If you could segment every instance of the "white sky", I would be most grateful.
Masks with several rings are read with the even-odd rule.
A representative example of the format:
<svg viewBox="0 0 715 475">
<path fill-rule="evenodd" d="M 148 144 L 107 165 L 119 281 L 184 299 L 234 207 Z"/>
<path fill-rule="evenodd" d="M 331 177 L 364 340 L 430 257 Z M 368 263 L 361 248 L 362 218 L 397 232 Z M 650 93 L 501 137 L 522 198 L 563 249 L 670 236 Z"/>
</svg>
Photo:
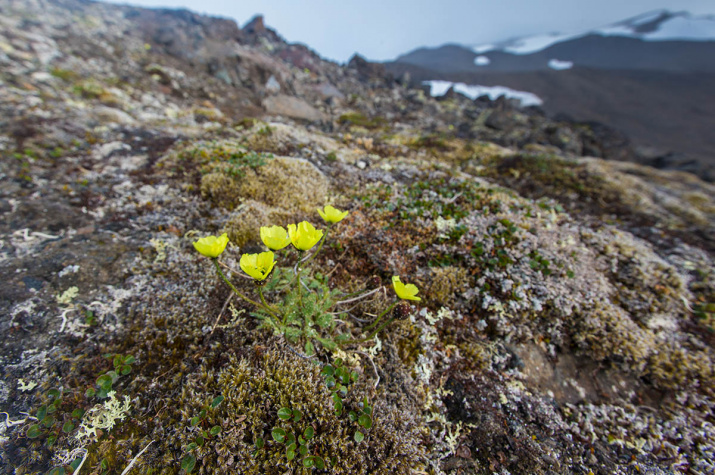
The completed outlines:
<svg viewBox="0 0 715 475">
<path fill-rule="evenodd" d="M 653 10 L 665 8 L 674 11 L 687 10 L 694 14 L 715 14 L 715 0 L 424 0 L 136 0 L 120 1 L 115 0 L 111 3 L 127 3 L 139 6 L 185 8 L 201 13 L 233 18 L 242 26 L 256 14 L 262 13 L 268 26 L 274 29 L 289 42 L 304 43 L 326 58 L 345 63 L 356 52 L 372 60 L 389 60 L 421 46 L 437 46 L 447 43 L 477 45 L 519 36 L 555 32 L 579 32 L 606 25 Z"/>
</svg>

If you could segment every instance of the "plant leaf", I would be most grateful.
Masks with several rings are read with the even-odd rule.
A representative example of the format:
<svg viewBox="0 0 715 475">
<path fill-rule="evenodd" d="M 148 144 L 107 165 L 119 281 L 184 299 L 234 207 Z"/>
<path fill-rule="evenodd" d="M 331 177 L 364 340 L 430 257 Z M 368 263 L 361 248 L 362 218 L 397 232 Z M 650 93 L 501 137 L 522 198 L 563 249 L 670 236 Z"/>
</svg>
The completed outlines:
<svg viewBox="0 0 715 475">
<path fill-rule="evenodd" d="M 196 461 L 195 457 L 192 455 L 186 455 L 188 456 L 184 457 L 181 463 L 181 469 L 183 469 L 186 473 L 190 473 L 193 469 L 195 465 Z"/>
<path fill-rule="evenodd" d="M 366 414 L 364 414 L 359 417 L 358 421 L 359 425 L 360 425 L 366 429 L 370 429 L 372 426 L 372 418 Z"/>
<path fill-rule="evenodd" d="M 36 438 L 41 434 L 41 430 L 38 424 L 32 424 L 28 429 L 25 435 L 29 438 Z"/>
<path fill-rule="evenodd" d="M 285 439 L 285 432 L 286 431 L 281 428 L 277 427 L 272 430 L 271 434 L 273 438 L 276 442 L 282 443 Z"/>
<path fill-rule="evenodd" d="M 213 399 L 213 400 L 211 404 L 211 408 L 215 408 L 225 399 L 223 395 L 220 395 Z"/>
<path fill-rule="evenodd" d="M 282 407 L 278 412 L 278 417 L 282 420 L 286 420 L 290 419 L 292 415 L 292 411 L 290 408 L 286 407 Z"/>
</svg>

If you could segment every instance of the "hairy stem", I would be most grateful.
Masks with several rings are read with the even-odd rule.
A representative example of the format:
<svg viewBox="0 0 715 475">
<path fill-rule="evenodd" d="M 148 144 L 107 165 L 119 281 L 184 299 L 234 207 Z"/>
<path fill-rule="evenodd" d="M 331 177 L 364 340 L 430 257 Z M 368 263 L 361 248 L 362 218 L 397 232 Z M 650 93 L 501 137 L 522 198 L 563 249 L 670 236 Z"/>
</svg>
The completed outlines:
<svg viewBox="0 0 715 475">
<path fill-rule="evenodd" d="M 266 305 L 257 302 L 249 298 L 239 291 L 227 278 L 222 271 L 219 263 L 217 258 L 212 258 L 213 261 L 216 268 L 217 272 L 227 285 L 231 288 L 234 293 L 244 300 L 250 303 L 259 308 L 263 308 L 280 323 L 280 318 Z"/>
<path fill-rule="evenodd" d="M 390 312 L 399 302 L 399 300 L 397 300 L 391 304 L 387 309 L 380 314 L 374 322 L 363 329 L 363 331 L 365 331 L 369 330 L 374 327 L 379 323 L 383 316 Z"/>
<path fill-rule="evenodd" d="M 311 254 L 304 263 L 304 265 L 306 265 L 312 261 L 320 252 L 321 251 L 324 244 L 327 239 L 329 232 L 331 228 L 330 224 L 326 229 L 325 233 L 324 234 L 316 251 Z"/>
</svg>

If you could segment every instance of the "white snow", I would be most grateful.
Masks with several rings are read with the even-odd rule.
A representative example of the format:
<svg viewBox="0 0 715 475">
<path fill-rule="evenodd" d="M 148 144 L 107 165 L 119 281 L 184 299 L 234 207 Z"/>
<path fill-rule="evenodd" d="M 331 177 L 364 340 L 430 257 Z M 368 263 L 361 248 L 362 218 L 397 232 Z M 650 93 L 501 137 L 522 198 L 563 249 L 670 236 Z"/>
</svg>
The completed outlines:
<svg viewBox="0 0 715 475">
<path fill-rule="evenodd" d="M 629 20 L 625 20 L 629 23 L 635 26 L 639 26 L 650 22 L 657 19 L 659 17 L 664 14 L 667 14 L 668 10 L 656 10 L 651 12 L 645 13 L 632 18 Z"/>
<path fill-rule="evenodd" d="M 480 66 L 490 65 L 491 60 L 486 56 L 481 55 L 476 57 L 474 61 L 475 65 Z"/>
<path fill-rule="evenodd" d="M 667 12 L 659 10 L 596 30 L 593 32 L 606 36 L 627 36 L 648 41 L 682 40 L 695 41 L 715 41 L 715 16 L 694 16 L 684 12 L 673 14 L 673 16 L 660 22 L 655 31 L 643 33 L 635 32 L 636 27 L 652 21 Z"/>
<path fill-rule="evenodd" d="M 666 40 L 685 39 L 698 41 L 707 40 L 715 40 L 715 19 L 676 17 L 664 22 L 659 29 L 653 32 L 642 36 L 643 39 L 654 41 L 661 40 Z"/>
<path fill-rule="evenodd" d="M 497 47 L 493 44 L 483 44 L 485 45 L 480 45 L 472 47 L 472 52 L 473 50 L 476 54 L 480 54 L 492 50 L 497 49 Z"/>
<path fill-rule="evenodd" d="M 624 36 L 649 41 L 683 40 L 690 41 L 715 41 L 715 15 L 694 16 L 686 12 L 671 13 L 671 17 L 660 22 L 657 26 L 655 31 L 643 33 L 636 32 L 637 27 L 656 20 L 664 14 L 668 14 L 668 10 L 657 10 L 620 22 L 590 31 L 566 34 L 560 33 L 552 33 L 512 39 L 498 43 L 480 45 L 470 48 L 479 55 L 489 51 L 502 51 L 518 55 L 531 54 L 545 49 L 555 44 L 593 34 L 608 36 Z"/>
<path fill-rule="evenodd" d="M 556 59 L 552 59 L 548 61 L 548 67 L 555 70 L 567 70 L 572 68 L 573 66 L 573 62 L 571 61 L 565 61 Z"/>
<path fill-rule="evenodd" d="M 431 89 L 430 93 L 432 97 L 437 97 L 446 94 L 450 87 L 453 87 L 454 91 L 462 94 L 472 99 L 482 96 L 487 95 L 490 99 L 494 100 L 501 96 L 504 96 L 509 99 L 515 99 L 519 100 L 522 107 L 537 105 L 542 105 L 543 101 L 536 95 L 529 92 L 516 90 L 502 86 L 493 86 L 469 85 L 462 83 L 455 83 L 447 81 L 436 80 L 424 81 L 423 84 L 429 85 Z"/>
<path fill-rule="evenodd" d="M 540 51 L 554 44 L 569 40 L 583 35 L 581 34 L 572 35 L 568 34 L 552 33 L 517 39 L 505 46 L 503 51 L 518 55 L 534 53 L 535 52 Z"/>
</svg>

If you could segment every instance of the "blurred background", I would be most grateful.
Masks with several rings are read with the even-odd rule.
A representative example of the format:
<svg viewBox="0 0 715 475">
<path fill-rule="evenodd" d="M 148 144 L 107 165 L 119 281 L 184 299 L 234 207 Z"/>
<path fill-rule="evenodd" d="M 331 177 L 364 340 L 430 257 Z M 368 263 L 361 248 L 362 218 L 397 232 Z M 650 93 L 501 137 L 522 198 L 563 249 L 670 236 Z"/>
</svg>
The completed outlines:
<svg viewBox="0 0 715 475">
<path fill-rule="evenodd" d="M 691 171 L 710 181 L 715 180 L 715 133 L 715 2 L 708 0 L 604 0 L 599 2 L 566 0 L 486 2 L 469 0 L 392 2 L 372 0 L 335 2 L 318 0 L 297 3 L 286 0 L 225 2 L 218 0 L 134 0 L 131 5 L 172 8 L 180 8 L 230 18 L 245 26 L 256 14 L 263 17 L 266 25 L 290 42 L 304 43 L 324 58 L 346 64 L 355 53 L 371 61 L 383 62 L 388 71 L 414 85 L 428 85 L 432 95 L 442 95 L 451 90 L 475 98 L 481 96 L 513 98 L 524 106 L 538 106 L 553 118 L 604 123 L 624 133 L 636 148 L 643 162 L 654 166 Z"/>
</svg>

